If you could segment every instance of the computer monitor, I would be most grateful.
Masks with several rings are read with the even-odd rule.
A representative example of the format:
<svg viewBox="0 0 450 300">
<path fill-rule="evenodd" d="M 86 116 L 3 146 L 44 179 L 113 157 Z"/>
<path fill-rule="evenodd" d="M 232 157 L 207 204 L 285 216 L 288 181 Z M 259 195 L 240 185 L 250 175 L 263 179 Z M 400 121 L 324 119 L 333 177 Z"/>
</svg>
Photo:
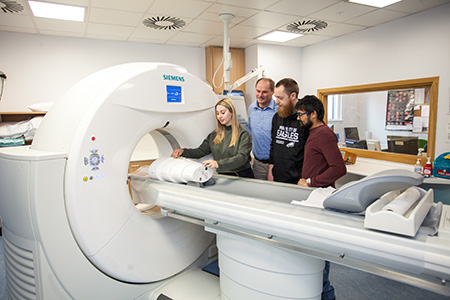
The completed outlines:
<svg viewBox="0 0 450 300">
<path fill-rule="evenodd" d="M 357 127 L 344 127 L 344 132 L 345 140 L 348 141 L 357 141 L 359 140 L 359 136 L 358 129 Z"/>
<path fill-rule="evenodd" d="M 345 143 L 346 147 L 363 149 L 367 149 L 367 145 L 366 140 L 360 140 L 359 137 L 358 128 L 356 127 L 344 127 L 344 129 Z"/>
<path fill-rule="evenodd" d="M 391 152 L 407 154 L 417 155 L 419 146 L 418 141 L 418 137 L 416 136 L 396 136 L 388 135 L 387 137 L 388 151 Z"/>
<path fill-rule="evenodd" d="M 353 148 L 361 149 L 365 149 L 367 150 L 368 148 L 366 140 L 360 140 L 354 141 L 350 140 L 346 140 L 346 147 Z"/>
</svg>

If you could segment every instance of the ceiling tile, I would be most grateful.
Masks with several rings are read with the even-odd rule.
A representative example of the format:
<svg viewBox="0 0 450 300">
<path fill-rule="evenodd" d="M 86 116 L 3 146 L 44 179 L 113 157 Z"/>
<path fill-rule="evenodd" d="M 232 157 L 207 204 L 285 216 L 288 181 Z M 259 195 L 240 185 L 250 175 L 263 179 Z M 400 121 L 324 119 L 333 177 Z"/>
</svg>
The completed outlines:
<svg viewBox="0 0 450 300">
<path fill-rule="evenodd" d="M 222 13 L 231 13 L 237 17 L 247 18 L 255 14 L 260 11 L 260 10 L 235 6 L 225 4 L 217 3 L 208 8 L 207 12 L 217 13 L 216 14 L 217 16 Z"/>
<path fill-rule="evenodd" d="M 269 7 L 268 10 L 275 12 L 298 15 L 299 16 L 306 16 L 313 13 L 328 7 L 341 1 L 339 0 L 313 0 L 315 1 L 307 0 L 282 0 Z"/>
<path fill-rule="evenodd" d="M 278 0 L 227 0 L 218 0 L 217 2 L 221 4 L 226 4 L 236 6 L 251 8 L 262 10 L 265 9 L 270 6 L 277 2 Z"/>
<path fill-rule="evenodd" d="M 219 13 L 213 12 L 208 12 L 205 12 L 198 16 L 197 19 L 211 21 L 218 21 L 223 23 L 223 22 L 219 17 Z M 230 19 L 230 27 L 241 22 L 246 19 L 243 17 L 237 16 L 235 15 L 231 21 Z"/>
<path fill-rule="evenodd" d="M 309 35 L 305 35 L 295 40 L 293 40 L 293 43 L 300 43 L 304 44 L 309 45 L 322 42 L 334 38 L 329 36 L 324 36 L 313 34 L 307 34 Z"/>
<path fill-rule="evenodd" d="M 87 26 L 85 22 L 68 21 L 51 19 L 43 18 L 35 18 L 35 23 L 37 28 L 40 33 L 42 31 L 40 30 L 52 31 L 69 32 L 84 33 Z"/>
<path fill-rule="evenodd" d="M 114 25 L 113 25 L 90 23 L 87 28 L 87 34 L 94 35 L 106 35 L 116 37 L 127 37 L 127 38 L 131 35 L 134 30 L 134 27 L 130 27 Z"/>
<path fill-rule="evenodd" d="M 201 20 L 195 20 L 193 21 L 183 28 L 183 32 L 190 32 L 206 34 L 215 35 L 219 32 L 223 32 L 224 30 L 224 24 L 220 22 L 215 21 L 215 22 L 211 21 Z"/>
<path fill-rule="evenodd" d="M 387 9 L 399 11 L 411 14 L 411 13 L 415 13 L 424 10 L 440 5 L 450 2 L 450 0 L 408 0 L 406 1 L 402 1 L 389 6 L 385 7 Z"/>
<path fill-rule="evenodd" d="M 7 26 L 23 28 L 34 28 L 34 24 L 31 17 L 22 15 L 14 14 L 1 14 L 0 17 L 0 25 Z"/>
<path fill-rule="evenodd" d="M 289 16 L 284 14 L 267 12 L 261 12 L 247 19 L 240 24 L 244 25 L 271 29 L 274 28 L 278 28 L 299 18 L 296 16 Z"/>
<path fill-rule="evenodd" d="M 149 14 L 160 14 L 173 16 L 178 17 L 184 17 L 195 18 L 203 12 L 212 5 L 212 3 L 200 1 L 192 0 L 176 1 L 178 0 L 155 0 L 154 4 L 151 7 L 147 12 Z"/>
<path fill-rule="evenodd" d="M 252 39 L 256 37 L 258 37 L 268 32 L 268 29 L 266 28 L 255 27 L 242 25 L 236 25 L 235 27 L 231 28 L 229 33 L 231 37 L 236 37 Z"/>
<path fill-rule="evenodd" d="M 317 33 L 318 35 L 329 36 L 335 37 L 365 29 L 366 27 L 358 25 L 353 25 L 340 23 L 326 28 Z"/>
<path fill-rule="evenodd" d="M 352 19 L 347 20 L 346 23 L 361 25 L 366 26 L 373 26 L 388 22 L 405 16 L 407 15 L 406 13 L 389 10 L 384 9 L 380 9 L 363 15 Z"/>
<path fill-rule="evenodd" d="M 115 10 L 100 8 L 92 8 L 89 15 L 89 22 L 98 23 L 119 25 L 130 26 L 137 26 L 143 19 L 143 13 L 125 11 Z"/>
<path fill-rule="evenodd" d="M 158 30 L 150 28 L 136 28 L 132 34 L 131 33 L 130 39 L 141 39 L 164 40 L 164 41 L 168 40 L 176 35 L 179 31 L 173 30 Z"/>
<path fill-rule="evenodd" d="M 307 16 L 320 19 L 338 22 L 343 22 L 349 19 L 351 19 L 375 10 L 377 8 L 363 5 L 352 4 L 345 2 L 340 2 L 336 4 L 328 7 L 318 12 L 317 12 Z"/>
<path fill-rule="evenodd" d="M 144 12 L 152 5 L 153 1 L 154 0 L 129 0 L 125 1 L 121 0 L 90 0 L 91 2 L 91 6 L 94 7 L 113 9 L 119 10 L 139 12 L 143 13 Z"/>
<path fill-rule="evenodd" d="M 178 32 L 174 37 L 170 39 L 170 42 L 178 41 L 183 42 L 189 42 L 201 44 L 215 37 L 214 35 L 200 34 L 196 33 L 184 32 Z"/>
</svg>

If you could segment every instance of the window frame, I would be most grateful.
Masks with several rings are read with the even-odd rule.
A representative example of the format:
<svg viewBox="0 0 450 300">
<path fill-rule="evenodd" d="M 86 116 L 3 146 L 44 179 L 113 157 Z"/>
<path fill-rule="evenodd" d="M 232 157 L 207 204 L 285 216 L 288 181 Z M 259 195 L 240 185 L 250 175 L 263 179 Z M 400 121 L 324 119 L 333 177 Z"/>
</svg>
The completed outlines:
<svg viewBox="0 0 450 300">
<path fill-rule="evenodd" d="M 436 132 L 437 114 L 438 95 L 439 85 L 439 76 L 424 78 L 369 84 L 322 89 L 317 90 L 317 96 L 322 102 L 324 107 L 328 107 L 328 95 L 343 94 L 362 93 L 378 91 L 383 91 L 400 89 L 421 88 L 429 89 L 430 96 L 430 113 L 429 118 L 427 155 L 433 162 L 435 155 Z M 341 150 L 351 152 L 361 157 L 410 164 L 414 164 L 419 158 L 424 166 L 426 162 L 426 157 L 404 154 L 357 149 L 341 147 Z M 327 108 L 325 112 L 324 120 L 328 120 L 327 115 Z"/>
</svg>

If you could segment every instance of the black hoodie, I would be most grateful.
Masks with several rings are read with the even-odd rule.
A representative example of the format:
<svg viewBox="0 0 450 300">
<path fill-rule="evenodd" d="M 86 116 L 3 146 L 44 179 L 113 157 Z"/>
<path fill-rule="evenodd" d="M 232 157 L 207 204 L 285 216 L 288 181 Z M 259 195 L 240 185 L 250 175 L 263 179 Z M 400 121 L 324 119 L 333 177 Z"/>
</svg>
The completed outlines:
<svg viewBox="0 0 450 300">
<path fill-rule="evenodd" d="M 280 182 L 296 184 L 301 177 L 302 171 L 304 152 L 304 147 L 308 134 L 308 130 L 301 126 L 299 121 L 297 119 L 297 113 L 295 112 L 292 116 L 285 118 L 280 117 L 277 112 L 274 116 L 272 122 L 271 142 L 269 163 L 274 165 L 272 172 L 275 181 Z"/>
</svg>

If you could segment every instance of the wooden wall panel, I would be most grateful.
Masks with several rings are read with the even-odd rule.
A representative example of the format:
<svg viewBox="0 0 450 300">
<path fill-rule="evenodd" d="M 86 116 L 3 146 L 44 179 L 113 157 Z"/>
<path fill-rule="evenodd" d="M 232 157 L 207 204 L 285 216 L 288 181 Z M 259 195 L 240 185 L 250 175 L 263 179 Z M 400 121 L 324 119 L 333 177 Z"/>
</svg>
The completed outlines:
<svg viewBox="0 0 450 300">
<path fill-rule="evenodd" d="M 223 57 L 223 48 L 215 46 L 210 46 L 206 48 L 206 79 L 208 83 L 212 86 L 215 93 L 218 94 L 222 94 L 224 88 L 223 84 L 220 88 L 215 88 L 213 84 L 213 78 L 214 74 L 219 66 L 220 67 L 216 75 L 215 81 L 215 85 L 219 86 L 221 84 L 223 76 L 223 66 L 220 65 Z M 239 48 L 230 48 L 231 57 L 232 63 L 232 70 L 230 71 L 231 85 L 238 79 L 245 75 L 245 49 Z M 237 88 L 235 88 L 245 92 L 245 84 L 244 84 Z"/>
</svg>

